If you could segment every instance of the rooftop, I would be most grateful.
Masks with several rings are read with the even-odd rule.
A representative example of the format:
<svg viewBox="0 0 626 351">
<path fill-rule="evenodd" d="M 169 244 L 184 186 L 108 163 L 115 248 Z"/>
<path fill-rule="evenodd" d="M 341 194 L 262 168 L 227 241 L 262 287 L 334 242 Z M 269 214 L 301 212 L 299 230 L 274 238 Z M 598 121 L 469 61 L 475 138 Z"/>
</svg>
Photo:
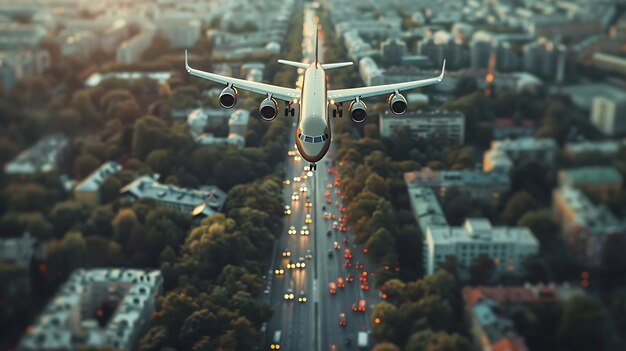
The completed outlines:
<svg viewBox="0 0 626 351">
<path fill-rule="evenodd" d="M 440 226 L 447 227 L 448 223 L 435 194 L 432 189 L 424 187 L 409 187 L 408 190 L 412 208 L 417 221 L 423 233 L 430 227 L 436 227 Z"/>
<path fill-rule="evenodd" d="M 93 192 L 98 191 L 106 179 L 111 175 L 118 172 L 122 169 L 122 166 L 117 163 L 113 161 L 108 161 L 103 164 L 97 169 L 88 176 L 76 186 L 75 191 L 80 192 Z"/>
<path fill-rule="evenodd" d="M 467 243 L 509 243 L 517 245 L 523 244 L 537 246 L 538 248 L 538 241 L 529 229 L 524 227 L 492 227 L 490 221 L 485 218 L 467 218 L 462 227 L 441 226 L 437 227 L 429 227 L 428 231 L 436 245 L 445 245 Z"/>
<path fill-rule="evenodd" d="M 598 234 L 609 234 L 614 232 L 618 232 L 626 230 L 626 221 L 620 222 L 610 210 L 604 205 L 594 205 L 585 194 L 580 190 L 567 185 L 564 185 L 555 190 L 555 191 L 569 208 L 573 213 L 576 223 L 582 227 L 584 227 Z"/>
<path fill-rule="evenodd" d="M 69 139 L 65 136 L 61 134 L 55 134 L 41 138 L 36 144 L 20 153 L 17 157 L 5 165 L 4 169 L 7 174 L 31 174 L 41 172 L 49 172 L 55 169 L 57 165 L 57 156 L 68 143 Z"/>
<path fill-rule="evenodd" d="M 520 137 L 522 138 L 493 141 L 492 140 L 491 149 L 497 148 L 505 150 L 535 150 L 556 149 L 557 147 L 555 140 L 550 138 L 539 139 L 532 137 Z"/>
<path fill-rule="evenodd" d="M 622 182 L 623 178 L 619 171 L 613 167 L 605 167 L 594 166 L 590 167 L 584 167 L 561 170 L 560 182 L 575 186 L 578 184 L 601 184 Z"/>
<path fill-rule="evenodd" d="M 441 186 L 445 187 L 454 186 L 492 186 L 496 185 L 509 186 L 510 180 L 506 174 L 469 170 L 455 171 L 435 171 L 428 167 L 425 167 L 418 171 L 404 173 L 404 180 L 408 187 L 417 186 Z"/>
</svg>

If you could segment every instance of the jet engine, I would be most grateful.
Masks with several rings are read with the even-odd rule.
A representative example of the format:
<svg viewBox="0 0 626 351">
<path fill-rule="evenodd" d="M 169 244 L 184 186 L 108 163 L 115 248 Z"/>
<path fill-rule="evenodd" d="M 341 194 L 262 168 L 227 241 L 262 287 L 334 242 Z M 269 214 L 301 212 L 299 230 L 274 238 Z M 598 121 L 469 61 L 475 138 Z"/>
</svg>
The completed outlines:
<svg viewBox="0 0 626 351">
<path fill-rule="evenodd" d="M 276 100 L 273 98 L 269 98 L 269 97 L 264 99 L 261 103 L 259 108 L 259 112 L 262 118 L 267 121 L 271 121 L 272 120 L 276 117 L 277 113 L 277 109 L 278 105 Z"/>
<path fill-rule="evenodd" d="M 350 116 L 353 122 L 360 123 L 364 122 L 367 116 L 367 108 L 364 102 L 360 100 L 356 100 L 358 101 L 353 101 L 350 105 Z"/>
<path fill-rule="evenodd" d="M 235 87 L 225 87 L 221 92 L 219 96 L 219 102 L 222 107 L 225 108 L 229 109 L 235 106 L 236 103 L 238 98 L 238 93 Z"/>
<path fill-rule="evenodd" d="M 391 94 L 389 97 L 387 102 L 392 113 L 396 115 L 401 115 L 405 113 L 407 109 L 407 101 L 405 97 L 401 94 L 397 93 L 398 94 Z"/>
</svg>

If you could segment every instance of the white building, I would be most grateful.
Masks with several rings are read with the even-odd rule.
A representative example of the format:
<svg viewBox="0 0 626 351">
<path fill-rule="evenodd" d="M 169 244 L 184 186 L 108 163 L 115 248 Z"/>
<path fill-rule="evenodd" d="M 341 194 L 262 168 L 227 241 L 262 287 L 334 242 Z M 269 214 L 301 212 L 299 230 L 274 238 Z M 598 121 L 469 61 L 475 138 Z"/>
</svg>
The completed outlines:
<svg viewBox="0 0 626 351">
<path fill-rule="evenodd" d="M 231 115 L 228 122 L 229 128 L 229 133 L 239 135 L 245 137 L 250 116 L 250 111 L 242 109 L 236 109 Z"/>
<path fill-rule="evenodd" d="M 359 71 L 361 78 L 365 84 L 369 86 L 382 84 L 384 80 L 383 72 L 378 66 L 374 60 L 370 57 L 363 57 L 359 62 Z"/>
<path fill-rule="evenodd" d="M 43 73 L 45 69 L 49 68 L 51 64 L 50 56 L 48 50 L 38 49 L 17 49 L 19 50 L 5 51 L 0 51 L 0 60 L 3 64 L 6 63 L 13 71 L 15 79 L 22 79 Z"/>
<path fill-rule="evenodd" d="M 139 61 L 143 53 L 150 45 L 156 33 L 155 28 L 150 26 L 148 27 L 142 28 L 141 32 L 128 40 L 124 41 L 117 50 L 116 55 L 116 63 L 129 64 Z"/>
<path fill-rule="evenodd" d="M 68 138 L 60 133 L 42 138 L 33 146 L 28 149 L 23 151 L 15 158 L 4 166 L 5 173 L 11 175 L 29 175 L 37 173 L 42 173 L 54 171 L 62 159 L 62 154 L 69 142 Z"/>
<path fill-rule="evenodd" d="M 418 54 L 428 57 L 435 67 L 441 67 L 445 59 L 448 66 L 451 67 L 459 67 L 462 57 L 462 43 L 456 39 L 448 32 L 440 30 L 425 38 L 418 43 Z"/>
<path fill-rule="evenodd" d="M 122 169 L 122 166 L 116 162 L 112 161 L 108 161 L 103 164 L 97 169 L 79 183 L 78 183 L 74 189 L 74 195 L 75 199 L 92 205 L 100 204 L 101 200 L 100 195 L 100 189 L 109 176 L 118 172 Z"/>
<path fill-rule="evenodd" d="M 29 271 L 31 260 L 35 252 L 35 247 L 37 240 L 31 236 L 29 232 L 25 232 L 21 237 L 0 239 L 0 262 L 11 262 L 27 271 Z"/>
<path fill-rule="evenodd" d="M 592 100 L 591 121 L 600 131 L 606 135 L 611 136 L 618 134 L 626 134 L 626 92 L 622 92 L 621 96 L 609 97 L 611 96 L 597 96 Z"/>
<path fill-rule="evenodd" d="M 576 142 L 566 143 L 564 151 L 567 156 L 573 157 L 585 153 L 598 153 L 609 156 L 616 154 L 619 151 L 620 147 L 626 147 L 626 139 L 619 141 L 612 140 L 600 141 L 592 141 Z"/>
<path fill-rule="evenodd" d="M 509 271 L 519 271 L 524 258 L 538 252 L 539 244 L 537 240 L 528 228 L 508 227 L 493 227 L 487 218 L 468 218 L 462 227 L 449 226 L 435 193 L 432 189 L 421 186 L 407 184 L 408 192 L 412 211 L 425 238 L 424 244 L 423 263 L 426 274 L 433 274 L 439 265 L 445 261 L 447 256 L 455 257 L 461 271 L 465 272 L 479 256 L 484 255 L 494 260 L 498 272 Z"/>
<path fill-rule="evenodd" d="M 231 133 L 226 137 L 219 137 L 215 136 L 211 133 L 201 133 L 194 139 L 197 144 L 205 146 L 210 146 L 222 144 L 230 144 L 235 146 L 242 149 L 245 145 L 245 137 L 237 134 Z"/>
<path fill-rule="evenodd" d="M 165 207 L 174 209 L 184 213 L 189 213 L 196 217 L 208 216 L 220 212 L 227 198 L 227 194 L 218 188 L 210 185 L 203 190 L 189 189 L 167 184 L 161 184 L 155 178 L 148 175 L 144 175 L 134 180 L 134 181 L 120 189 L 120 194 L 127 195 L 137 199 L 144 198 L 148 198 L 153 200 Z"/>
<path fill-rule="evenodd" d="M 190 48 L 200 39 L 201 31 L 201 22 L 198 20 L 194 20 L 178 18 L 160 18 L 155 21 L 159 34 L 160 33 L 168 39 L 172 48 Z"/>
<path fill-rule="evenodd" d="M 74 271 L 67 281 L 62 285 L 57 294 L 35 320 L 33 324 L 23 335 L 16 350 L 22 351 L 75 350 L 82 347 L 97 348 L 107 345 L 117 349 L 133 349 L 140 335 L 150 323 L 152 314 L 155 310 L 155 298 L 163 292 L 163 279 L 160 270 L 116 269 L 81 269 Z M 118 307 L 102 328 L 97 321 L 98 314 L 102 314 L 101 306 L 105 303 L 116 303 Z"/>
<path fill-rule="evenodd" d="M 524 137 L 520 139 L 492 141 L 491 148 L 484 153 L 483 160 L 483 169 L 485 172 L 498 171 L 507 172 L 511 168 L 513 164 L 519 164 L 520 162 L 533 161 L 543 165 L 549 165 L 553 164 L 558 150 L 557 144 L 554 140 L 549 138 L 543 139 L 537 139 L 533 137 Z"/>
<path fill-rule="evenodd" d="M 89 58 L 93 52 L 98 48 L 98 41 L 97 36 L 93 32 L 84 30 L 84 31 L 73 32 L 73 33 L 65 31 L 60 37 L 59 41 L 61 53 L 64 56 L 76 56 L 84 58 Z"/>
<path fill-rule="evenodd" d="M 528 228 L 508 227 L 493 227 L 487 218 L 467 218 L 462 227 L 427 227 L 424 250 L 424 267 L 427 274 L 433 274 L 438 265 L 444 262 L 448 256 L 455 257 L 461 269 L 468 269 L 479 256 L 484 255 L 494 260 L 497 272 L 519 272 L 522 268 L 522 263 L 526 257 L 536 254 L 539 248 L 539 242 Z"/>
<path fill-rule="evenodd" d="M 401 116 L 397 116 L 388 111 L 386 111 L 380 115 L 379 128 L 381 136 L 388 137 L 393 136 L 394 129 L 401 128 L 409 128 L 412 135 L 416 138 L 442 137 L 452 144 L 463 145 L 465 133 L 465 117 L 463 113 L 456 111 L 422 111 L 408 112 Z"/>
</svg>

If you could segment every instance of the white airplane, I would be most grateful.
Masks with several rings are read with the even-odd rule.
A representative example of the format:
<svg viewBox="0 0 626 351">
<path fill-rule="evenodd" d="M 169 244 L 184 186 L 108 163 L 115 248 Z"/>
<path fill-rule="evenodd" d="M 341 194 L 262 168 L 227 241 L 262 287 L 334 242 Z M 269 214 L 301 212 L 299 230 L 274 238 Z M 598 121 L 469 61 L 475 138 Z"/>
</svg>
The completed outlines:
<svg viewBox="0 0 626 351">
<path fill-rule="evenodd" d="M 191 68 L 188 63 L 187 52 L 185 50 L 185 64 L 187 72 L 198 77 L 226 85 L 219 96 L 219 103 L 224 108 L 233 108 L 238 100 L 238 88 L 267 96 L 260 104 L 259 113 L 264 120 L 271 121 L 277 116 L 278 106 L 278 100 L 285 101 L 285 116 L 295 116 L 294 104 L 301 102 L 296 131 L 296 145 L 302 157 L 310 163 L 310 170 L 316 170 L 315 163 L 321 160 L 327 152 L 331 143 L 331 127 L 329 115 L 342 117 L 341 103 L 351 101 L 349 108 L 351 119 L 358 124 L 364 122 L 367 116 L 367 108 L 362 99 L 376 96 L 389 94 L 388 102 L 391 112 L 397 115 L 405 114 L 407 107 L 407 99 L 399 92 L 438 83 L 442 81 L 445 69 L 444 60 L 440 76 L 431 78 L 401 83 L 346 89 L 327 90 L 326 70 L 349 66 L 353 64 L 352 62 L 331 63 L 322 64 L 318 62 L 318 41 L 316 32 L 315 45 L 315 57 L 312 63 L 305 63 L 282 60 L 277 62 L 305 70 L 302 88 L 289 88 L 224 76 Z"/>
</svg>

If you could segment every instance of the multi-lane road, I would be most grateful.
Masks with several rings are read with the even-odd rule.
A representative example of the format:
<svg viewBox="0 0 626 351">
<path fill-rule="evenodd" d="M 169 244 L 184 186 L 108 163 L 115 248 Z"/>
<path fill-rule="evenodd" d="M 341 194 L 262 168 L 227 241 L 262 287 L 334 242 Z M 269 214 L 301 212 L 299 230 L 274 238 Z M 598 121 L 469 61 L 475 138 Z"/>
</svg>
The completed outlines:
<svg viewBox="0 0 626 351">
<path fill-rule="evenodd" d="M 328 172 L 333 160 L 334 153 L 332 147 L 326 157 L 317 164 L 317 170 L 305 179 L 304 167 L 309 163 L 295 155 L 286 155 L 285 179 L 283 195 L 285 204 L 290 206 L 291 214 L 284 217 L 283 231 L 277 242 L 270 269 L 267 276 L 269 288 L 268 299 L 275 313 L 267 326 L 264 348 L 268 350 L 276 331 L 281 331 L 280 350 L 357 350 L 357 333 L 361 331 L 369 332 L 369 312 L 372 306 L 379 301 L 378 292 L 373 288 L 372 277 L 368 276 L 371 291 L 362 291 L 359 276 L 373 266 L 369 262 L 361 247 L 354 244 L 351 233 L 331 229 L 333 222 L 338 221 L 342 214 L 340 210 L 342 203 L 339 188 L 335 183 L 337 176 Z M 316 28 L 314 9 L 306 8 L 305 12 L 303 53 L 306 60 L 311 58 L 313 45 L 309 45 Z M 346 288 L 337 288 L 336 294 L 329 294 L 329 282 L 337 282 L 337 277 L 344 280 Z M 361 299 L 367 300 L 367 312 L 353 312 L 351 307 Z M 287 268 L 290 262 L 297 263 L 302 256 L 306 265 L 305 269 Z M 353 267 L 346 267 L 344 256 L 346 247 L 350 249 L 353 256 L 350 261 Z M 339 313 L 345 313 L 347 325 L 339 326 Z M 300 235 L 303 225 L 308 225 L 310 235 Z M 306 296 L 307 302 L 298 302 L 301 292 Z M 285 300 L 285 295 L 293 291 L 294 299 Z M 336 219 L 323 218 L 325 212 L 334 215 Z M 295 236 L 288 233 L 290 226 L 296 229 Z M 285 274 L 275 275 L 275 269 L 283 269 Z M 294 145 L 294 136 L 291 132 L 289 145 Z M 305 223 L 307 213 L 311 218 L 312 224 Z M 299 196 L 299 200 L 291 200 L 295 191 Z M 333 248 L 334 241 L 342 247 L 338 250 Z M 363 264 L 363 269 L 356 269 L 356 262 Z M 354 282 L 346 282 L 347 276 L 353 276 Z M 292 254 L 288 257 L 282 256 L 286 250 Z M 323 48 L 323 33 L 319 45 Z M 311 203 L 310 208 L 306 206 L 307 198 Z M 327 204 L 327 190 L 331 202 Z M 306 258 L 307 252 L 312 254 L 312 258 Z M 307 187 L 306 191 L 300 191 L 300 187 Z"/>
</svg>

